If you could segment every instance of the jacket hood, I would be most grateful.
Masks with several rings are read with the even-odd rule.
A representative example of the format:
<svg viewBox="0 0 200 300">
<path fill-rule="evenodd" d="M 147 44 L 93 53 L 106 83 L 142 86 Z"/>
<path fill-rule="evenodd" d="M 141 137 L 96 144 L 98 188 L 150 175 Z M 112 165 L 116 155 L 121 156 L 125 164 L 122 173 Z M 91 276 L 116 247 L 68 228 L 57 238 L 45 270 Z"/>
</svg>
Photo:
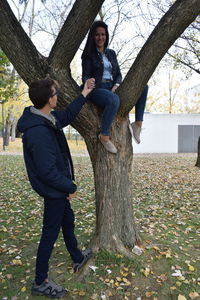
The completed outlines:
<svg viewBox="0 0 200 300">
<path fill-rule="evenodd" d="M 34 114 L 30 111 L 31 106 L 25 108 L 23 113 L 18 122 L 17 127 L 20 132 L 23 133 L 28 129 L 37 126 L 42 126 L 40 125 L 47 126 L 48 122 L 44 117 Z"/>
</svg>

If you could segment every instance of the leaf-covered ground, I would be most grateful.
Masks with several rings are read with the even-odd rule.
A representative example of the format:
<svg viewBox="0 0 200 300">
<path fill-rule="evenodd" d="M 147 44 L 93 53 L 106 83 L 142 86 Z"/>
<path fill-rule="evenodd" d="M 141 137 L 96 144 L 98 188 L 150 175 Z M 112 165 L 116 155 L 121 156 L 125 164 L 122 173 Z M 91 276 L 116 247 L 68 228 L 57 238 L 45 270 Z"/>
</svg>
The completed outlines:
<svg viewBox="0 0 200 300">
<path fill-rule="evenodd" d="M 61 234 L 54 249 L 50 264 L 50 276 L 69 290 L 68 299 L 103 300 L 109 299 L 118 300 L 143 300 L 147 299 L 158 300 L 171 300 L 200 299 L 200 234 L 199 213 L 200 191 L 200 169 L 195 167 L 196 155 L 176 155 L 135 155 L 134 160 L 132 177 L 133 207 L 135 218 L 143 240 L 143 252 L 141 256 L 135 255 L 135 260 L 130 260 L 118 254 L 112 254 L 102 251 L 94 257 L 93 267 L 83 282 L 78 282 L 72 271 L 70 257 L 65 249 Z M 41 297 L 34 297 L 30 295 L 30 287 L 34 277 L 35 257 L 41 230 L 42 212 L 43 202 L 30 188 L 24 168 L 22 156 L 0 155 L 0 169 L 1 174 L 0 189 L 1 211 L 1 276 L 0 298 L 5 300 L 28 299 L 45 299 Z M 88 157 L 75 157 L 74 159 L 79 189 L 77 196 L 72 202 L 76 217 L 76 231 L 80 248 L 86 247 L 93 233 L 95 224 L 94 188 L 92 170 Z"/>
</svg>

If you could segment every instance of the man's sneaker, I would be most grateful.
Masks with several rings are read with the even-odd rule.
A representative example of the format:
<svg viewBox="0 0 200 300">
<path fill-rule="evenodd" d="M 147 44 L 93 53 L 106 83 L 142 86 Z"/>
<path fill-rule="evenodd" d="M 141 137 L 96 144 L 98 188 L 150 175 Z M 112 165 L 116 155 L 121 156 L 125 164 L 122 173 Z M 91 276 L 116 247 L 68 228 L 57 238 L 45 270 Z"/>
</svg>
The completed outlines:
<svg viewBox="0 0 200 300">
<path fill-rule="evenodd" d="M 82 251 L 82 253 L 84 257 L 81 263 L 74 263 L 73 265 L 74 273 L 78 272 L 83 266 L 92 256 L 92 250 L 88 248 L 88 249 Z"/>
<path fill-rule="evenodd" d="M 32 295 L 45 296 L 49 297 L 50 298 L 58 298 L 65 297 L 67 294 L 66 290 L 61 286 L 55 283 L 50 279 L 48 279 L 48 282 L 44 281 L 41 285 L 37 285 L 35 282 L 33 283 L 31 291 Z"/>
<path fill-rule="evenodd" d="M 134 123 L 129 124 L 129 128 L 131 132 L 132 136 L 138 145 L 141 141 L 140 140 L 141 127 L 136 124 L 136 122 L 132 122 Z"/>
<path fill-rule="evenodd" d="M 99 134 L 99 139 L 102 144 L 107 151 L 111 153 L 116 154 L 117 152 L 117 150 L 115 146 L 110 140 L 106 141 L 103 141 L 100 136 Z"/>
</svg>

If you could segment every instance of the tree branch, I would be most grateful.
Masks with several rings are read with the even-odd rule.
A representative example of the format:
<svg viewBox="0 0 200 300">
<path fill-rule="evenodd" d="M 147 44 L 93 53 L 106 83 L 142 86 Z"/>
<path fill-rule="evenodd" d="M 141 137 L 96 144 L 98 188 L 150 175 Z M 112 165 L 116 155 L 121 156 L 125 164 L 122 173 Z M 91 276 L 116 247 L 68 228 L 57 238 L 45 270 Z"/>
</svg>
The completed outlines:
<svg viewBox="0 0 200 300">
<path fill-rule="evenodd" d="M 81 43 L 85 36 L 91 24 L 95 18 L 102 5 L 105 0 L 77 0 L 71 10 L 53 46 L 49 56 L 49 61 L 50 65 L 54 68 L 67 68 L 72 60 Z"/>
<path fill-rule="evenodd" d="M 40 77 L 44 77 L 47 67 L 45 57 L 40 54 L 16 18 L 6 0 L 1 0 L 0 3 L 0 46 L 13 65 L 24 81 L 28 84 L 34 79 Z M 14 47 L 15 51 L 12 51 Z"/>
<path fill-rule="evenodd" d="M 183 32 L 195 19 L 198 15 L 200 11 L 200 0 L 194 0 L 177 0 L 168 11 L 162 18 L 158 24 L 149 37 L 147 41 L 141 50 L 131 68 L 127 74 L 122 85 L 119 88 L 118 93 L 121 99 L 121 105 L 119 113 L 120 116 L 126 116 L 132 108 L 136 103 L 144 87 L 147 83 L 157 66 L 165 54 L 171 46 L 175 41 Z M 123 98 L 123 95 L 127 95 Z"/>
<path fill-rule="evenodd" d="M 168 52 L 168 55 L 176 60 L 178 60 L 176 61 L 184 65 L 190 69 L 194 71 L 199 74 L 200 74 L 200 70 L 196 68 L 191 64 L 186 62 L 186 61 L 181 60 L 180 58 L 175 56 Z"/>
</svg>

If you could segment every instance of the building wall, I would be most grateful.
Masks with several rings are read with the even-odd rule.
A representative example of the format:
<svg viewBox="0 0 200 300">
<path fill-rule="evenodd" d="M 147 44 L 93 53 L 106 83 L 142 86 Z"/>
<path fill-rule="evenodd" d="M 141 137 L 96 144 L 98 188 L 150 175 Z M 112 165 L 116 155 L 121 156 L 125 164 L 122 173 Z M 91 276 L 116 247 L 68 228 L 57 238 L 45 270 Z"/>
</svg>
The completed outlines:
<svg viewBox="0 0 200 300">
<path fill-rule="evenodd" d="M 178 135 L 178 125 L 200 125 L 200 114 L 161 114 L 145 113 L 144 117 L 143 128 L 141 135 L 141 142 L 138 146 L 133 139 L 133 149 L 134 153 L 178 153 L 178 141 L 180 137 Z M 132 123 L 135 119 L 134 114 L 130 114 L 130 119 Z"/>
</svg>

